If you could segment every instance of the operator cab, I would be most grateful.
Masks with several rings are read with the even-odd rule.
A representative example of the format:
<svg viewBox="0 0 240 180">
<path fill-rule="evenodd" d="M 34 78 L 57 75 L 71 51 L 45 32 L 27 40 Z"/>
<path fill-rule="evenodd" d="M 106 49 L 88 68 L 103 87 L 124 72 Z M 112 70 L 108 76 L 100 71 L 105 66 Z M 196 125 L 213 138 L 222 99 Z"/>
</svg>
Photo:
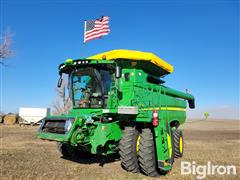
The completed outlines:
<svg viewBox="0 0 240 180">
<path fill-rule="evenodd" d="M 88 108 L 99 108 L 103 107 L 105 97 L 107 97 L 111 86 L 113 82 L 113 76 L 110 72 L 110 71 L 99 68 L 89 67 L 85 67 L 87 68 L 81 68 L 77 70 L 72 72 L 71 77 L 71 91 L 73 102 L 73 106 L 75 107 Z"/>
<path fill-rule="evenodd" d="M 69 98 L 74 109 L 75 108 L 104 108 L 107 106 L 108 96 L 109 92 L 114 84 L 114 78 L 117 78 L 116 75 L 114 77 L 115 71 L 120 67 L 116 67 L 115 63 L 108 62 L 106 63 L 101 63 L 101 61 L 95 61 L 77 60 L 71 61 L 69 60 L 59 66 L 59 70 L 60 78 L 58 82 L 58 87 L 60 88 L 62 84 L 62 79 L 64 75 L 67 76 L 68 82 L 68 90 Z"/>
</svg>

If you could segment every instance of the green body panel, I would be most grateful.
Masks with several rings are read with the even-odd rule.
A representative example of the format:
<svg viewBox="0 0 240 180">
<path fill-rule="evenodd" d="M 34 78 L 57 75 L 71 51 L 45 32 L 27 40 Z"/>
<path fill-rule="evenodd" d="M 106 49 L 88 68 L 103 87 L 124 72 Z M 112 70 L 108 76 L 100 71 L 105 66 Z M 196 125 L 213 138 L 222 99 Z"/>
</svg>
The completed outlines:
<svg viewBox="0 0 240 180">
<path fill-rule="evenodd" d="M 94 134 L 91 138 L 90 141 L 92 145 L 91 152 L 94 154 L 98 153 L 97 152 L 97 147 L 99 146 L 103 146 L 108 145 L 107 142 L 118 142 L 121 138 L 121 130 L 118 124 L 118 122 L 112 122 L 110 123 L 99 123 L 96 129 Z M 111 147 L 107 147 L 107 155 L 110 151 L 111 153 Z M 111 144 L 112 146 L 115 144 Z M 116 145 L 115 148 L 117 148 Z"/>
<path fill-rule="evenodd" d="M 165 171 L 171 169 L 171 165 L 168 162 L 170 158 L 169 147 L 171 146 L 167 139 L 167 134 L 169 134 L 171 139 L 171 129 L 184 123 L 186 118 L 186 114 L 185 110 L 187 106 L 186 100 L 194 100 L 193 96 L 187 93 L 182 92 L 166 87 L 162 84 L 153 83 L 155 77 L 142 70 L 140 65 L 136 66 L 132 65 L 128 61 L 124 61 L 129 64 L 127 65 L 122 62 L 98 60 L 92 60 L 88 62 L 88 65 L 108 64 L 116 66 L 117 65 L 122 67 L 122 74 L 121 78 L 115 78 L 108 93 L 108 99 L 106 107 L 102 108 L 73 108 L 67 114 L 60 116 L 65 118 L 70 117 L 74 117 L 74 120 L 69 131 L 64 134 L 52 133 L 47 133 L 43 131 L 44 125 L 40 129 L 37 136 L 42 139 L 58 141 L 69 144 L 75 148 L 82 149 L 86 151 L 90 151 L 93 154 L 106 154 L 115 153 L 119 142 L 121 138 L 124 125 L 133 122 L 138 125 L 146 124 L 153 128 L 155 137 L 157 160 L 165 165 L 162 167 Z M 60 71 L 69 72 L 75 66 L 74 62 L 69 61 L 61 65 L 60 66 Z M 153 110 L 158 110 L 159 116 L 159 125 L 155 127 L 152 126 L 152 116 Z M 119 107 L 133 107 L 137 109 L 137 113 L 133 112 L 129 113 L 120 112 Z M 48 117 L 46 117 L 44 123 L 48 121 Z"/>
<path fill-rule="evenodd" d="M 70 135 L 61 135 L 53 133 L 37 133 L 37 137 L 43 139 L 54 140 L 52 141 L 66 142 L 70 139 Z"/>
<path fill-rule="evenodd" d="M 164 121 L 160 121 L 159 126 L 155 127 L 154 129 L 155 137 L 155 141 L 157 149 L 156 154 L 157 152 L 157 157 L 158 161 L 162 162 L 164 170 L 169 170 L 169 167 L 171 170 L 171 166 L 166 162 L 171 158 L 169 154 L 169 145 L 167 139 L 167 135 L 169 132 L 168 126 L 165 124 L 168 122 Z"/>
</svg>

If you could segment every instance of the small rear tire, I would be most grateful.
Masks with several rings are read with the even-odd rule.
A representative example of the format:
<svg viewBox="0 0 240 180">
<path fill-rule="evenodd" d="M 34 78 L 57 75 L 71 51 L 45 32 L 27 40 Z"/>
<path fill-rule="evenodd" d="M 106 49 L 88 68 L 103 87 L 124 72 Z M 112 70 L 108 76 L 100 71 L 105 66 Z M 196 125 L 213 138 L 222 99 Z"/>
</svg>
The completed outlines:
<svg viewBox="0 0 240 180">
<path fill-rule="evenodd" d="M 182 131 L 177 129 L 177 131 L 176 129 L 173 133 L 174 141 L 173 140 L 174 144 L 174 157 L 177 158 L 181 158 L 183 155 L 183 135 Z"/>
</svg>

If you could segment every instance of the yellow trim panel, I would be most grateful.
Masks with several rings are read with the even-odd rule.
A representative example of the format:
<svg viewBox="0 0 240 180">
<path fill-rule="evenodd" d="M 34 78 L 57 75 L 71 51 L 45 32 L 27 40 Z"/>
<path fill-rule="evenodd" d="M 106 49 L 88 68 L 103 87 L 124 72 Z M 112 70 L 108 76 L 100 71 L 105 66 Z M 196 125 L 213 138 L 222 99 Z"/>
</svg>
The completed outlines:
<svg viewBox="0 0 240 180">
<path fill-rule="evenodd" d="M 169 153 L 169 158 L 173 157 L 172 156 L 172 150 L 173 152 L 172 147 L 171 137 L 167 132 L 167 140 Z"/>
<path fill-rule="evenodd" d="M 136 152 L 138 155 L 139 150 L 140 140 L 140 135 L 138 135 L 136 145 Z"/>
<path fill-rule="evenodd" d="M 186 111 L 186 109 L 184 108 L 170 107 L 159 107 L 161 108 L 155 107 L 157 108 L 144 108 L 139 110 L 162 110 L 175 111 Z"/>
<path fill-rule="evenodd" d="M 148 52 L 135 51 L 133 50 L 117 49 L 119 50 L 114 50 L 106 52 L 105 52 L 95 55 L 89 57 L 86 59 L 103 59 L 103 57 L 107 60 L 111 60 L 124 59 L 142 61 L 148 61 L 154 64 L 170 73 L 172 73 L 174 69 L 173 66 L 168 63 L 152 53 Z"/>
<path fill-rule="evenodd" d="M 181 136 L 179 142 L 180 153 L 182 154 L 183 150 L 183 138 Z"/>
</svg>

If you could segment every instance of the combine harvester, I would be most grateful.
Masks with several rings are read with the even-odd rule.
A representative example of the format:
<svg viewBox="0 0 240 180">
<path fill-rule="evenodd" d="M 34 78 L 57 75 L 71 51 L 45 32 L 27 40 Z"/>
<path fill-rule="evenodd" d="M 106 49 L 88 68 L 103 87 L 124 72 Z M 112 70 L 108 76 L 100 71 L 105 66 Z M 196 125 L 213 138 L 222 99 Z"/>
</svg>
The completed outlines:
<svg viewBox="0 0 240 180">
<path fill-rule="evenodd" d="M 180 92 L 165 86 L 162 78 L 168 74 L 173 72 L 173 67 L 169 64 L 152 53 L 147 53 L 138 51 L 124 50 L 114 50 L 82 59 L 75 60 L 69 59 L 59 66 L 59 70 L 60 78 L 58 82 L 58 87 L 61 86 L 63 73 L 68 75 L 70 97 L 72 101 L 72 107 L 67 114 L 59 116 L 47 116 L 42 123 L 37 136 L 42 139 L 53 140 L 58 142 L 58 146 L 63 156 L 72 156 L 76 153 L 82 155 L 86 153 L 106 155 L 116 153 L 120 153 L 122 167 L 129 172 L 141 172 L 149 176 L 156 176 L 160 174 L 165 174 L 172 169 L 174 158 L 180 158 L 183 154 L 183 138 L 182 131 L 177 128 L 185 122 L 187 102 L 190 108 L 194 108 L 194 97 L 187 93 Z"/>
</svg>

